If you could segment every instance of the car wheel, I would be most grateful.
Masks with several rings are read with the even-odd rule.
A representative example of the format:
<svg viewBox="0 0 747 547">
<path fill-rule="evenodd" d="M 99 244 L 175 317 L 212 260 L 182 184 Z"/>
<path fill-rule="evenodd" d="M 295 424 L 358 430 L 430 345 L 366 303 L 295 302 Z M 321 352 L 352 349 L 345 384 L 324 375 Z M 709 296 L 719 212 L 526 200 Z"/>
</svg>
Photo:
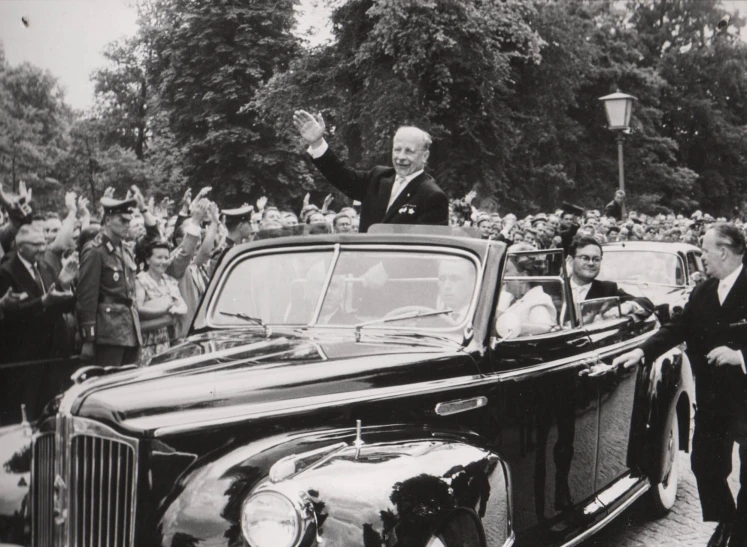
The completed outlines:
<svg viewBox="0 0 747 547">
<path fill-rule="evenodd" d="M 666 469 L 663 480 L 656 485 L 652 485 L 650 499 L 653 513 L 657 518 L 666 515 L 671 509 L 675 503 L 677 493 L 679 476 L 679 471 L 677 463 L 677 457 L 679 449 L 679 435 L 678 420 L 676 412 L 675 413 L 671 425 L 663 442 L 664 442 Z"/>
<path fill-rule="evenodd" d="M 480 547 L 482 543 L 478 529 L 473 519 L 467 513 L 460 513 L 454 517 L 433 536 L 431 538 L 426 547 Z"/>
</svg>

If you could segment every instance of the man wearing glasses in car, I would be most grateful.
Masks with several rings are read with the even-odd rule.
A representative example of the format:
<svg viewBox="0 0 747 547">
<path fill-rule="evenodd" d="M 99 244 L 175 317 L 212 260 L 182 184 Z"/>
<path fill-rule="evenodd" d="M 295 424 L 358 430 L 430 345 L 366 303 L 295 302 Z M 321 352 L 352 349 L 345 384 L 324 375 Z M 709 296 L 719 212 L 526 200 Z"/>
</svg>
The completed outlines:
<svg viewBox="0 0 747 547">
<path fill-rule="evenodd" d="M 599 274 L 603 255 L 602 246 L 595 238 L 583 235 L 577 235 L 570 245 L 567 265 L 570 276 L 570 281 L 574 302 L 578 304 L 586 300 L 610 297 L 620 297 L 620 312 L 624 315 L 633 315 L 640 320 L 647 318 L 654 310 L 654 304 L 646 297 L 635 297 L 618 287 L 617 283 L 610 281 L 603 281 L 596 279 Z"/>
</svg>

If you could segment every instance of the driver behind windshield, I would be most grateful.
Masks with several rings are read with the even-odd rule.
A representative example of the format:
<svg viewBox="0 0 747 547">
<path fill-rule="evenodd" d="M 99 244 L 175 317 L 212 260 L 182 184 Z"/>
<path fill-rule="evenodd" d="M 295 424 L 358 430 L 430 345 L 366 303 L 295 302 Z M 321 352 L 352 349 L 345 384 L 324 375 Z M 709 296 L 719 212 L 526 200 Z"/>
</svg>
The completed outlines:
<svg viewBox="0 0 747 547">
<path fill-rule="evenodd" d="M 457 324 L 462 322 L 467 314 L 474 285 L 474 267 L 470 262 L 460 259 L 445 259 L 439 263 L 438 274 L 438 295 L 436 308 L 440 310 L 447 308 L 453 311 L 447 316 Z"/>
</svg>

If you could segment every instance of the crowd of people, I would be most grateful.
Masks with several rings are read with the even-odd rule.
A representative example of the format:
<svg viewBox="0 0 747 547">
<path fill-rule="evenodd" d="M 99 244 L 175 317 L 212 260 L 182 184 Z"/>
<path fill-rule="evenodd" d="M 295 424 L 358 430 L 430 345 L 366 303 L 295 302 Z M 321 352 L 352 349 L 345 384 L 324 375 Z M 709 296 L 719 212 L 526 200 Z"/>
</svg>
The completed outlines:
<svg viewBox="0 0 747 547">
<path fill-rule="evenodd" d="M 2 330 L 0 361 L 19 362 L 65 357 L 82 352 L 83 359 L 106 365 L 129 363 L 163 352 L 173 340 L 185 335 L 216 263 L 223 251 L 237 244 L 281 233 L 347 233 L 359 231 L 360 219 L 357 205 L 334 210 L 329 194 L 320 207 L 310 203 L 308 193 L 297 212 L 273 207 L 264 196 L 253 205 L 221 210 L 210 198 L 210 188 L 203 188 L 194 198 L 188 189 L 178 203 L 167 198 L 157 203 L 133 187 L 117 201 L 109 188 L 93 212 L 87 199 L 72 192 L 65 194 L 65 213 L 34 211 L 30 191 L 22 184 L 17 194 L 0 192 L 2 211 L 0 221 L 0 318 Z M 538 249 L 567 248 L 575 234 L 593 237 L 601 243 L 625 240 L 681 241 L 697 245 L 708 226 L 719 220 L 707 214 L 648 216 L 631 211 L 623 220 L 596 210 L 588 210 L 566 203 L 560 209 L 519 218 L 514 215 L 482 211 L 474 206 L 475 192 L 449 203 L 450 225 L 476 228 L 475 235 Z M 291 227 L 305 225 L 302 231 Z M 741 230 L 747 227 L 736 220 Z M 137 318 L 129 311 L 135 307 Z"/>
</svg>

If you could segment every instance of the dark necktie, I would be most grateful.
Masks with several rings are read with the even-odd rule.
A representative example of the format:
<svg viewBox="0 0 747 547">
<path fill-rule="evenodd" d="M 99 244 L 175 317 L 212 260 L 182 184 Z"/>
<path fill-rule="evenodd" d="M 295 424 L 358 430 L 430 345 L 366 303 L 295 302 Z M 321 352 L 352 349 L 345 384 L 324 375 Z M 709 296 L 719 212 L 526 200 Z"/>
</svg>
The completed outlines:
<svg viewBox="0 0 747 547">
<path fill-rule="evenodd" d="M 46 290 L 44 284 L 41 274 L 36 264 L 36 263 L 32 266 L 34 273 L 35 281 L 42 294 L 46 294 Z"/>
</svg>

